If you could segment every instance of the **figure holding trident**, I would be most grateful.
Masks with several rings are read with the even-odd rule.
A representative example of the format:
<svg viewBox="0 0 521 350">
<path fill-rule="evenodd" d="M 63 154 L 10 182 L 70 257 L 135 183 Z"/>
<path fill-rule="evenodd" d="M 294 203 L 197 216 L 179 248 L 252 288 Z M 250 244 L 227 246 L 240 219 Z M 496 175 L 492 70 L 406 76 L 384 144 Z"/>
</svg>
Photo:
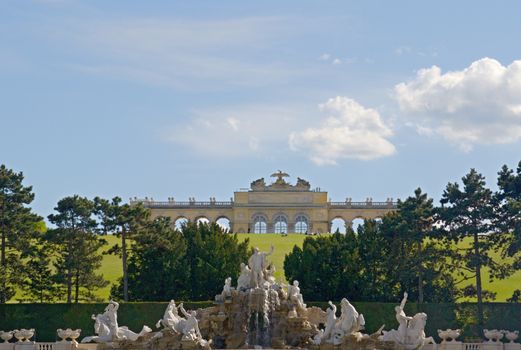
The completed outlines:
<svg viewBox="0 0 521 350">
<path fill-rule="evenodd" d="M 259 248 L 255 247 L 254 250 L 254 254 L 248 259 L 248 264 L 251 270 L 251 276 L 252 280 L 251 286 L 254 288 L 262 287 L 264 280 L 264 270 L 268 267 L 267 260 L 267 256 L 269 256 L 273 253 L 274 249 L 273 245 L 272 245 L 269 253 L 259 251 Z"/>
</svg>

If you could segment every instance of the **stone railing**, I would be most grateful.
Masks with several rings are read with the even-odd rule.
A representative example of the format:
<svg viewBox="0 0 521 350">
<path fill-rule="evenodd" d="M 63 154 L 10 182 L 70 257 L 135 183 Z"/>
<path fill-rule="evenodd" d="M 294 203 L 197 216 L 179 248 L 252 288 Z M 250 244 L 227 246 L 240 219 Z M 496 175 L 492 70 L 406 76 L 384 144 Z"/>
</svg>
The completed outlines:
<svg viewBox="0 0 521 350">
<path fill-rule="evenodd" d="M 334 209 L 397 209 L 397 202 L 393 201 L 377 202 L 369 201 L 357 202 L 347 201 L 342 202 L 329 202 L 329 206 Z"/>
<path fill-rule="evenodd" d="M 147 208 L 153 209 L 172 208 L 232 208 L 233 202 L 231 201 L 168 201 L 154 201 L 144 199 L 146 200 L 131 200 L 129 204 L 134 204 L 141 203 Z"/>
</svg>

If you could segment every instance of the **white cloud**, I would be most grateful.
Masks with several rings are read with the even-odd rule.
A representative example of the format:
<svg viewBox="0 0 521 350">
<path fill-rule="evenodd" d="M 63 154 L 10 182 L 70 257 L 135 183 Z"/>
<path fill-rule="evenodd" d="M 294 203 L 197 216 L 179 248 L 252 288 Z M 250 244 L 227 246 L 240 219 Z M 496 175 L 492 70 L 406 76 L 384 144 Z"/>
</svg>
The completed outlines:
<svg viewBox="0 0 521 350">
<path fill-rule="evenodd" d="M 373 109 L 364 107 L 354 100 L 341 96 L 331 99 L 319 106 L 320 110 L 332 114 L 318 127 L 305 129 L 304 131 L 291 133 L 289 140 L 290 148 L 294 151 L 299 151 L 307 154 L 311 161 L 318 165 L 333 165 L 342 159 L 348 158 L 366 160 L 392 155 L 396 151 L 394 145 L 386 139 L 394 134 L 390 127 L 386 125 L 377 111 Z"/>
<path fill-rule="evenodd" d="M 504 66 L 496 60 L 489 58 L 484 58 L 474 62 L 468 67 L 462 70 L 442 73 L 440 67 L 434 66 L 418 71 L 416 76 L 413 80 L 395 85 L 395 96 L 402 111 L 406 112 L 407 116 L 420 134 L 437 134 L 457 145 L 464 151 L 469 151 L 477 144 L 499 144 L 515 142 L 521 139 L 521 60 L 515 61 L 508 66 Z"/>
<path fill-rule="evenodd" d="M 288 151 L 287 140 L 288 136 L 295 126 L 300 124 L 305 111 L 301 111 L 301 107 L 289 105 L 282 106 L 247 105 L 245 106 L 234 106 L 193 111 L 191 120 L 176 125 L 164 133 L 163 137 L 166 141 L 182 145 L 204 157 L 217 157 L 270 156 L 279 154 Z"/>
<path fill-rule="evenodd" d="M 342 61 L 340 59 L 336 58 L 335 58 L 332 63 L 332 64 L 337 65 L 342 63 Z"/>
<path fill-rule="evenodd" d="M 237 119 L 233 117 L 230 117 L 226 119 L 226 120 L 229 125 L 234 131 L 238 131 L 239 129 L 239 125 L 240 121 Z"/>
<path fill-rule="evenodd" d="M 327 53 L 323 53 L 319 58 L 319 60 L 326 61 L 328 61 L 331 57 L 331 55 Z"/>
</svg>

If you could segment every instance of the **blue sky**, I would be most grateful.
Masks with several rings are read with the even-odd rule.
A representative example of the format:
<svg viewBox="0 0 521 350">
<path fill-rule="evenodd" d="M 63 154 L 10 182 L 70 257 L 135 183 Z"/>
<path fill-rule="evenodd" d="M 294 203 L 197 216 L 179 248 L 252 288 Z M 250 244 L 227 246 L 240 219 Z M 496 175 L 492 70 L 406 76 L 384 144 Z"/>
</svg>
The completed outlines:
<svg viewBox="0 0 521 350">
<path fill-rule="evenodd" d="M 431 3 L 416 1 L 272 1 L 254 2 L 232 1 L 144 1 L 5 0 L 0 3 L 0 163 L 24 172 L 37 195 L 33 208 L 42 215 L 48 215 L 58 200 L 67 195 L 173 198 L 228 199 L 239 188 L 278 169 L 306 179 L 330 193 L 332 200 L 404 198 L 420 186 L 437 200 L 448 181 L 457 181 L 473 166 L 486 175 L 491 186 L 502 163 L 514 167 L 521 158 L 521 61 L 519 2 L 436 1 Z"/>
</svg>

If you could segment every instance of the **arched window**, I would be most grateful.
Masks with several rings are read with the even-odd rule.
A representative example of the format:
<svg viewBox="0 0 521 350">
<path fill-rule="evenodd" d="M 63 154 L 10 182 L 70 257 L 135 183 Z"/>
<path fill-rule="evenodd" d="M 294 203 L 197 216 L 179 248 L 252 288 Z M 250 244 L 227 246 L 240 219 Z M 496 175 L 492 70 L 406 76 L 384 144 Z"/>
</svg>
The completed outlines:
<svg viewBox="0 0 521 350">
<path fill-rule="evenodd" d="M 296 217 L 295 224 L 295 232 L 298 233 L 303 234 L 307 234 L 308 232 L 308 222 L 307 218 L 303 215 L 300 215 Z"/>
<path fill-rule="evenodd" d="M 343 218 L 337 217 L 331 221 L 331 227 L 330 232 L 332 233 L 336 233 L 336 232 L 344 234 L 346 233 L 346 222 Z"/>
<path fill-rule="evenodd" d="M 188 222 L 188 219 L 184 217 L 180 217 L 176 219 L 174 223 L 175 227 L 177 230 L 181 230 Z"/>
<path fill-rule="evenodd" d="M 253 232 L 255 233 L 264 234 L 262 233 L 267 233 L 267 221 L 265 217 L 261 215 L 255 215 L 253 219 Z"/>
<path fill-rule="evenodd" d="M 229 232 L 231 226 L 230 224 L 230 220 L 226 217 L 221 217 L 216 220 L 216 223 L 220 226 L 224 233 L 225 232 Z"/>
<path fill-rule="evenodd" d="M 200 224 L 209 225 L 210 221 L 208 218 L 203 216 L 204 217 L 200 217 L 196 219 L 196 223 L 199 225 Z"/>
<path fill-rule="evenodd" d="M 282 215 L 279 215 L 275 217 L 274 222 L 274 229 L 275 233 L 285 234 L 288 233 L 288 226 L 286 217 Z"/>
</svg>

